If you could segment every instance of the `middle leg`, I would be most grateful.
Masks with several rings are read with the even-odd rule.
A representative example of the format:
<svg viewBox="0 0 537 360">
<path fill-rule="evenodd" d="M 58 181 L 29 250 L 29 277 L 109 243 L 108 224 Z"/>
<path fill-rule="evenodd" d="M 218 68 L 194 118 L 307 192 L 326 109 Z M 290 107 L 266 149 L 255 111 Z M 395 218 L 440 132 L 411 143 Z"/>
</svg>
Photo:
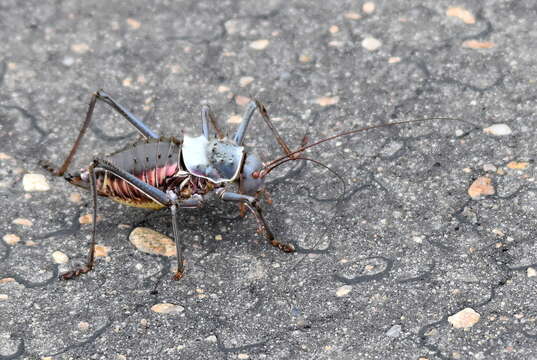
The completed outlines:
<svg viewBox="0 0 537 360">
<path fill-rule="evenodd" d="M 217 190 L 218 196 L 224 201 L 229 201 L 240 202 L 244 204 L 254 215 L 257 221 L 258 225 L 258 231 L 263 233 L 272 246 L 276 247 L 285 252 L 294 252 L 295 250 L 293 245 L 280 242 L 279 240 L 276 240 L 266 221 L 263 216 L 261 207 L 260 207 L 256 198 L 248 195 L 230 192 L 227 192 L 222 188 Z"/>
</svg>

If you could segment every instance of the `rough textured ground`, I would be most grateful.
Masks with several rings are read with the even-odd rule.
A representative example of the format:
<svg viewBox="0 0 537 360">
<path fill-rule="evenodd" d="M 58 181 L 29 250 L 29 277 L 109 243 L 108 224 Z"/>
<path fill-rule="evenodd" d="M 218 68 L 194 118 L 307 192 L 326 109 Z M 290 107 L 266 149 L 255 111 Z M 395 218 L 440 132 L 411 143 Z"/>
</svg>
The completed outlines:
<svg viewBox="0 0 537 360">
<path fill-rule="evenodd" d="M 491 359 L 537 359 L 536 288 L 537 246 L 535 240 L 537 190 L 534 165 L 537 86 L 536 1 L 375 1 L 374 8 L 359 1 L 130 1 L 128 6 L 110 1 L 0 1 L 0 193 L 0 359 Z M 309 152 L 345 177 L 346 190 L 323 168 L 295 165 L 274 171 L 269 186 L 274 202 L 265 212 L 279 238 L 294 243 L 298 251 L 290 256 L 271 247 L 256 232 L 253 218 L 239 218 L 237 207 L 216 203 L 184 214 L 179 221 L 185 241 L 186 275 L 179 283 L 171 280 L 176 258 L 145 254 L 127 240 L 132 229 L 141 225 L 171 236 L 172 230 L 168 211 L 148 212 L 101 200 L 98 244 L 108 247 L 108 255 L 99 257 L 94 271 L 76 280 L 61 283 L 56 276 L 84 260 L 91 226 L 79 223 L 79 217 L 91 211 L 90 198 L 60 179 L 49 176 L 36 163 L 43 158 L 59 164 L 68 152 L 84 116 L 91 92 L 103 87 L 162 135 L 197 134 L 200 105 L 207 101 L 231 130 L 249 95 L 264 100 L 287 141 L 295 147 L 307 132 L 311 140 L 349 128 L 431 116 L 455 116 L 463 121 L 441 121 L 386 128 L 332 142 Z M 128 124 L 101 104 L 74 167 L 86 166 L 93 156 L 113 151 L 138 138 Z M 281 153 L 261 119 L 256 116 L 247 139 L 268 161 Z M 22 180 L 27 173 L 45 173 L 50 190 L 25 192 Z M 455 328 L 448 318 L 468 307 L 481 315 L 465 328 Z M 154 312 L 152 306 L 165 303 L 177 305 L 171 313 Z M 502 129 L 482 130 L 498 123 L 507 124 L 512 133 L 500 136 Z M 469 192 L 470 185 L 477 179 L 483 184 Z"/>
</svg>

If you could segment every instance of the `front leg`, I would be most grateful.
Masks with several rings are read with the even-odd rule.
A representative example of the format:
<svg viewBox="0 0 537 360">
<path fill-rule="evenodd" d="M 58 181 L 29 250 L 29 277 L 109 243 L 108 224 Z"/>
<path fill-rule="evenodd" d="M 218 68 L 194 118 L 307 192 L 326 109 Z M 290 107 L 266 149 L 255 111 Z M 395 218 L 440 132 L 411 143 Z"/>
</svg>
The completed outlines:
<svg viewBox="0 0 537 360">
<path fill-rule="evenodd" d="M 229 201 L 240 202 L 244 204 L 247 208 L 251 210 L 255 217 L 257 221 L 258 225 L 258 231 L 264 233 L 268 241 L 274 246 L 285 252 L 294 252 L 294 246 L 290 244 L 283 243 L 275 239 L 275 238 L 262 214 L 262 210 L 256 198 L 248 195 L 230 192 L 227 192 L 225 189 L 221 188 L 217 190 L 218 196 L 224 201 Z"/>
</svg>

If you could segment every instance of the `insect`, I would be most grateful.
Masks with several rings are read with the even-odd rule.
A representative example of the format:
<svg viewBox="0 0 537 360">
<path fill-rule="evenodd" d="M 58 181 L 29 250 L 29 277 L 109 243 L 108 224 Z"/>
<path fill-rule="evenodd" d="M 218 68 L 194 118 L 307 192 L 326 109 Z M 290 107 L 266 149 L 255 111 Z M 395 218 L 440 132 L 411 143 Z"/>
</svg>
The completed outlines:
<svg viewBox="0 0 537 360">
<path fill-rule="evenodd" d="M 69 183 L 91 191 L 93 207 L 93 222 L 89 254 L 85 264 L 59 276 L 65 280 L 72 279 L 92 270 L 95 263 L 95 255 L 97 216 L 97 196 L 107 197 L 119 203 L 130 206 L 153 209 L 169 208 L 171 212 L 173 234 L 177 252 L 177 269 L 172 279 L 179 280 L 184 275 L 184 264 L 181 239 L 179 235 L 178 218 L 184 209 L 202 207 L 210 195 L 215 195 L 219 200 L 236 202 L 252 212 L 257 222 L 257 228 L 273 246 L 285 252 L 293 252 L 295 247 L 276 239 L 265 219 L 260 204 L 260 197 L 266 194 L 264 179 L 274 169 L 287 161 L 308 160 L 327 167 L 313 159 L 306 158 L 302 154 L 305 150 L 336 138 L 375 128 L 415 122 L 449 118 L 429 118 L 389 123 L 343 132 L 310 144 L 304 144 L 292 152 L 274 126 L 264 105 L 255 99 L 249 103 L 239 126 L 231 139 L 223 136 L 208 105 L 203 106 L 201 112 L 202 135 L 195 137 L 185 135 L 182 139 L 160 136 L 104 91 L 100 90 L 92 95 L 84 122 L 74 144 L 62 165 L 56 169 L 46 161 L 40 163 L 55 176 L 63 176 Z M 102 101 L 125 118 L 144 137 L 128 148 L 104 157 L 95 157 L 87 168 L 73 174 L 67 173 L 68 168 L 92 119 L 93 112 L 97 101 Z M 262 163 L 256 154 L 243 145 L 248 126 L 257 109 L 285 154 L 267 163 Z M 210 122 L 217 136 L 210 136 Z M 230 190 L 231 184 L 236 184 L 237 191 Z"/>
</svg>

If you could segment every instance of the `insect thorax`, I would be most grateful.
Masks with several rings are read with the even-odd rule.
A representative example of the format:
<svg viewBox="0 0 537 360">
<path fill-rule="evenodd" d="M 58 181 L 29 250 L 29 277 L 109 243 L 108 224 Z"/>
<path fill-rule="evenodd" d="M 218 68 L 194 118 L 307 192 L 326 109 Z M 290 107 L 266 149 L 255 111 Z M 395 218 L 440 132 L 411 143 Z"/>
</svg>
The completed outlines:
<svg viewBox="0 0 537 360">
<path fill-rule="evenodd" d="M 182 147 L 182 158 L 188 172 L 196 176 L 207 179 L 215 184 L 226 182 L 233 182 L 239 175 L 244 158 L 244 147 L 239 146 L 228 140 L 224 139 L 215 139 L 209 140 L 203 136 L 193 137 L 185 135 Z"/>
</svg>

